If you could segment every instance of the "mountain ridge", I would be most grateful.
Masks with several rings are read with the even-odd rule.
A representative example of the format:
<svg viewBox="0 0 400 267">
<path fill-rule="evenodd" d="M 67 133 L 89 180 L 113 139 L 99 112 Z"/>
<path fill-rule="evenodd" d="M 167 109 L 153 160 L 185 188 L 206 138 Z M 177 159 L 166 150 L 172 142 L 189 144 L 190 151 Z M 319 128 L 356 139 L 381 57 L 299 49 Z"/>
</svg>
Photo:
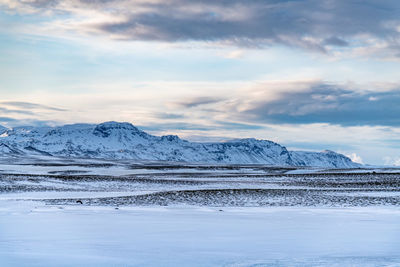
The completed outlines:
<svg viewBox="0 0 400 267">
<path fill-rule="evenodd" d="M 270 140 L 260 140 L 253 138 L 236 139 L 223 142 L 203 143 L 184 140 L 175 135 L 155 136 L 147 133 L 127 122 L 116 122 L 112 121 L 98 124 L 72 124 L 55 127 L 18 127 L 11 129 L 4 129 L 0 125 L 0 155 L 4 157 L 39 154 L 60 157 L 76 157 L 114 159 L 151 160 L 198 163 L 251 164 L 261 164 L 283 166 L 308 166 L 338 168 L 355 168 L 362 165 L 353 162 L 347 157 L 332 151 L 315 152 L 297 151 L 289 151 L 283 146 Z"/>
</svg>

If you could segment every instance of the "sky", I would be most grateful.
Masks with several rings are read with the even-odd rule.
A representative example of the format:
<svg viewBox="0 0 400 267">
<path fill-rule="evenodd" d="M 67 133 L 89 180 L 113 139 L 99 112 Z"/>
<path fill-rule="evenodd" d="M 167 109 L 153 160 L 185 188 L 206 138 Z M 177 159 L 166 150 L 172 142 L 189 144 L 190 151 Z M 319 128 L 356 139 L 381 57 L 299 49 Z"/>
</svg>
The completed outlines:
<svg viewBox="0 0 400 267">
<path fill-rule="evenodd" d="M 192 141 L 218 141 L 250 137 L 275 141 L 293 150 L 319 151 L 329 149 L 342 153 L 361 163 L 400 165 L 400 2 L 396 0 L 293 0 L 289 1 L 267 0 L 62 0 L 0 0 L 0 125 L 11 127 L 26 125 L 60 125 L 74 123 L 98 123 L 106 121 L 127 121 L 152 134 L 175 134 Z"/>
</svg>

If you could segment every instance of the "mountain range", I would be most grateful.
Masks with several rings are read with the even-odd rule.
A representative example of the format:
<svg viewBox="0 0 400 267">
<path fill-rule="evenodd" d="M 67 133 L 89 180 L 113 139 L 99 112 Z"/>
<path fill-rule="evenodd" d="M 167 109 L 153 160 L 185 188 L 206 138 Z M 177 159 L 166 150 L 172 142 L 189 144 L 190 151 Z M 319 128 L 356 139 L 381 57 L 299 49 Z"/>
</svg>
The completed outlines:
<svg viewBox="0 0 400 267">
<path fill-rule="evenodd" d="M 17 127 L 9 129 L 0 125 L 0 157 L 34 156 L 43 155 L 56 157 L 79 158 L 124 159 L 216 164 L 261 164 L 281 166 L 309 166 L 335 168 L 355 168 L 361 166 L 344 155 L 327 150 L 320 152 L 288 151 L 284 146 L 268 140 L 258 140 L 253 138 L 239 139 L 224 142 L 204 143 L 185 141 L 174 135 L 158 136 L 151 135 L 139 129 L 130 123 L 108 122 L 98 124 L 76 124 L 53 127 Z"/>
</svg>

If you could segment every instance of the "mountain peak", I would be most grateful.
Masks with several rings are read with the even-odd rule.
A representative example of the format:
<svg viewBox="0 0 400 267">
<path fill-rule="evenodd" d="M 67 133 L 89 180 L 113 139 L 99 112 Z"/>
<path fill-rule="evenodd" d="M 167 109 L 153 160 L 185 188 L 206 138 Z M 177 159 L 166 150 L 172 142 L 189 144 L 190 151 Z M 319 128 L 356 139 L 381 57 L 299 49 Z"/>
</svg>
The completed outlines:
<svg viewBox="0 0 400 267">
<path fill-rule="evenodd" d="M 108 122 L 104 122 L 97 125 L 97 127 L 109 128 L 116 129 L 131 129 L 129 130 L 136 129 L 137 131 L 137 128 L 132 124 L 128 122 L 122 122 L 110 121 L 106 121 Z"/>
<path fill-rule="evenodd" d="M 137 133 L 142 132 L 142 131 L 137 128 L 130 123 L 126 122 L 122 122 L 108 121 L 110 122 L 106 122 L 98 124 L 93 131 L 93 134 L 99 136 L 103 137 L 107 137 L 110 136 L 112 132 L 121 131 L 125 131 Z"/>
<path fill-rule="evenodd" d="M 330 154 L 339 154 L 331 150 L 326 150 L 328 149 L 321 151 L 321 153 Z"/>
<path fill-rule="evenodd" d="M 171 142 L 178 142 L 183 141 L 176 135 L 164 135 L 166 136 L 161 136 L 161 140 Z"/>
</svg>

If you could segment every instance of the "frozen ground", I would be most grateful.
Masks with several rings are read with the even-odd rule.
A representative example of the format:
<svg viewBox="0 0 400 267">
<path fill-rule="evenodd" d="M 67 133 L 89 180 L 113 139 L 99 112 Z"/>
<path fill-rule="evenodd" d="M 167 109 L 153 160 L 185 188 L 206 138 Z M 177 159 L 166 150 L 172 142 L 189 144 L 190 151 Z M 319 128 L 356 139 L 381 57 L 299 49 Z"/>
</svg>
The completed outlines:
<svg viewBox="0 0 400 267">
<path fill-rule="evenodd" d="M 398 253 L 400 246 L 400 210 L 390 208 L 349 208 L 345 209 L 297 208 L 224 208 L 222 212 L 215 208 L 179 207 L 122 207 L 118 210 L 108 207 L 67 206 L 63 207 L 43 206 L 25 202 L 2 202 L 0 213 L 0 257 L 2 266 L 327 266 L 399 266 L 400 260 Z"/>
<path fill-rule="evenodd" d="M 17 160 L 4 160 L 0 164 L 0 266 L 400 266 L 400 173 L 395 169 L 372 169 L 338 170 L 275 168 L 260 166 L 206 166 L 176 164 L 172 165 L 158 162 L 139 164 L 121 161 L 61 160 L 57 161 L 21 159 Z"/>
</svg>

